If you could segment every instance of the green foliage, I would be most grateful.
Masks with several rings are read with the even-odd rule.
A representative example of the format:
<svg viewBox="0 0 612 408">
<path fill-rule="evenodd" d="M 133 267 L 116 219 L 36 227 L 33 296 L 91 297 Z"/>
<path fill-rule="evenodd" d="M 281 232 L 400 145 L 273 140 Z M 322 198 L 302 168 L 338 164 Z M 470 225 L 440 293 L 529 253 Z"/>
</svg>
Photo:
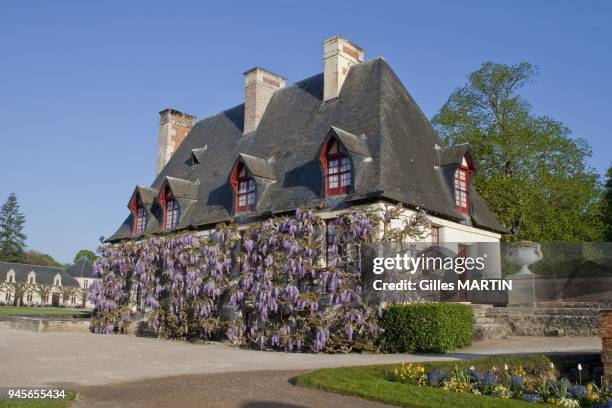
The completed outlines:
<svg viewBox="0 0 612 408">
<path fill-rule="evenodd" d="M 81 318 L 88 318 L 92 315 L 90 310 L 65 308 L 51 307 L 36 307 L 24 306 L 20 307 L 16 306 L 0 306 L 0 316 L 31 316 L 33 315 L 38 316 L 42 315 L 47 316 L 69 316 Z"/>
<path fill-rule="evenodd" d="M 83 250 L 78 251 L 74 258 L 73 263 L 77 263 L 79 261 L 83 258 L 85 258 L 89 260 L 89 262 L 93 264 L 97 258 L 96 254 L 93 251 L 85 249 L 81 249 Z"/>
<path fill-rule="evenodd" d="M 394 304 L 388 306 L 380 323 L 382 330 L 380 337 L 380 345 L 382 350 L 386 352 L 428 352 L 443 353 L 455 348 L 461 347 L 471 344 L 473 333 L 473 312 L 469 305 L 446 303 L 415 303 L 411 304 Z"/>
<path fill-rule="evenodd" d="M 380 365 L 374 366 L 331 368 L 319 370 L 299 376 L 297 380 L 299 385 L 344 395 L 353 395 L 373 401 L 379 401 L 396 406 L 415 408 L 461 407 L 466 408 L 498 408 L 528 407 L 534 405 L 522 401 L 501 399 L 487 396 L 468 394 L 459 394 L 436 388 L 426 387 L 398 382 L 389 381 L 387 374 L 400 365 Z M 488 369 L 494 366 L 503 367 L 505 363 L 511 366 L 520 365 L 524 367 L 547 366 L 551 362 L 544 356 L 504 356 L 465 361 L 429 362 L 422 364 L 428 371 L 437 368 L 443 368 L 448 370 L 458 367 L 464 370 L 473 365 L 479 370 Z M 545 404 L 537 404 L 538 407 L 546 407 L 551 405 Z"/>
<path fill-rule="evenodd" d="M 606 230 L 605 241 L 612 242 L 612 166 L 610 166 L 607 172 L 607 181 L 605 187 L 605 205 L 604 222 L 606 226 Z"/>
<path fill-rule="evenodd" d="M 24 251 L 26 236 L 23 232 L 24 225 L 26 220 L 24 215 L 20 213 L 16 195 L 12 192 L 0 209 L 0 260 L 12 262 L 18 262 Z"/>
<path fill-rule="evenodd" d="M 64 399 L 53 400 L 47 399 L 33 400 L 35 399 L 27 400 L 19 400 L 21 401 L 13 400 L 10 401 L 6 400 L 0 401 L 0 408 L 68 408 L 74 406 L 74 402 L 78 400 L 78 394 L 73 391 L 67 391 L 67 397 Z"/>
<path fill-rule="evenodd" d="M 58 262 L 51 256 L 47 254 L 36 251 L 30 250 L 32 251 L 24 251 L 17 261 L 17 262 L 26 264 L 42 266 L 57 267 L 62 267 L 63 265 Z"/>
<path fill-rule="evenodd" d="M 603 239 L 602 204 L 602 193 L 597 174 L 585 164 L 585 159 L 591 155 L 591 148 L 584 139 L 571 137 L 571 131 L 560 122 L 545 116 L 533 116 L 529 103 L 517 94 L 517 90 L 534 79 L 537 73 L 537 68 L 525 62 L 515 65 L 509 65 L 486 62 L 476 71 L 470 74 L 466 85 L 454 91 L 432 121 L 438 132 L 448 144 L 471 144 L 478 167 L 474 182 L 480 194 L 501 223 L 512 228 L 511 239 L 551 242 L 597 241 Z"/>
</svg>

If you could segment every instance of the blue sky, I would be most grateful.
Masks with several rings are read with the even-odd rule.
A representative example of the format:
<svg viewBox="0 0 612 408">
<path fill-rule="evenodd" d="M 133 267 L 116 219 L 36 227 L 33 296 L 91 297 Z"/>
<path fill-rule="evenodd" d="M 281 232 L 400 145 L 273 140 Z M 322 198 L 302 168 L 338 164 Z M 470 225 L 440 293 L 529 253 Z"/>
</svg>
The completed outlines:
<svg viewBox="0 0 612 408">
<path fill-rule="evenodd" d="M 540 67 L 539 81 L 525 88 L 523 94 L 532 104 L 535 113 L 558 119 L 591 144 L 594 154 L 589 163 L 603 173 L 612 160 L 612 129 L 610 97 L 612 93 L 612 1 L 545 1 L 467 2 L 448 1 L 354 2 L 321 1 L 295 2 L 233 2 L 103 1 L 3 1 L 0 19 L 0 201 L 15 191 L 27 220 L 28 246 L 68 263 L 80 248 L 96 248 L 98 236 L 110 236 L 128 213 L 126 206 L 135 184 L 150 184 L 154 179 L 159 111 L 169 106 L 202 118 L 240 103 L 243 98 L 243 71 L 258 65 L 285 76 L 291 83 L 322 71 L 322 40 L 334 34 L 342 34 L 366 49 L 366 59 L 384 56 L 429 118 L 436 112 L 455 88 L 464 84 L 467 75 L 487 60 L 504 63 L 530 62 Z"/>
</svg>

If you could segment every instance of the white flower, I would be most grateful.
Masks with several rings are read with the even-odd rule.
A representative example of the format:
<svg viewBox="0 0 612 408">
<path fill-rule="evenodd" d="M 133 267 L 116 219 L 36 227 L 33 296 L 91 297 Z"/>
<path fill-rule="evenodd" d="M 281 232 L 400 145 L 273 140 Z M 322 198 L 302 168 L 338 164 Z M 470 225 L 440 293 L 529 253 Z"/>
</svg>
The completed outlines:
<svg viewBox="0 0 612 408">
<path fill-rule="evenodd" d="M 552 361 L 550 364 L 550 368 L 553 369 L 555 368 L 554 364 Z"/>
<path fill-rule="evenodd" d="M 509 368 L 507 364 L 504 364 L 504 370 L 507 371 L 508 371 Z"/>
<path fill-rule="evenodd" d="M 495 373 L 497 370 L 495 366 L 493 366 L 492 369 Z"/>
<path fill-rule="evenodd" d="M 578 370 L 581 371 L 582 371 L 582 367 L 580 363 L 578 365 Z"/>
<path fill-rule="evenodd" d="M 475 369 L 475 367 L 474 366 L 470 366 L 469 369 L 469 370 L 474 371 Z"/>
</svg>

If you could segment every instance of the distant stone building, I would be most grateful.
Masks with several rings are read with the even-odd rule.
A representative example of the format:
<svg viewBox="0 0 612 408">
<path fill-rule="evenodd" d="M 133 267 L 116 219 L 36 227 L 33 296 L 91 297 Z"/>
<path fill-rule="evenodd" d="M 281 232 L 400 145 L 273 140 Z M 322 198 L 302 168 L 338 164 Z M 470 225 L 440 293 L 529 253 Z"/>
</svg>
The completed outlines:
<svg viewBox="0 0 612 408">
<path fill-rule="evenodd" d="M 88 298 L 87 289 L 94 279 L 91 274 L 92 266 L 87 260 L 81 259 L 78 263 L 72 266 L 66 271 L 60 268 L 5 262 L 0 262 L 0 304 L 20 306 L 44 306 L 93 307 Z"/>
<path fill-rule="evenodd" d="M 93 266 L 91 262 L 86 257 L 82 257 L 78 262 L 72 265 L 65 270 L 66 273 L 75 279 L 83 290 L 83 297 L 81 300 L 81 304 L 87 307 L 93 308 L 93 304 L 89 300 L 88 295 L 88 291 L 90 286 L 96 279 L 93 275 Z"/>
</svg>

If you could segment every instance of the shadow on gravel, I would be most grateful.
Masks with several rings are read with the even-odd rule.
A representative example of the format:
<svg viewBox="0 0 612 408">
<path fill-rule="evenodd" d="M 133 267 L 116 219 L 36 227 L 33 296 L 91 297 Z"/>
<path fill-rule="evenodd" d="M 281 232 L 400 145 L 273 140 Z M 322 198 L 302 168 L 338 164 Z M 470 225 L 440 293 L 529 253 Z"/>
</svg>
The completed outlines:
<svg viewBox="0 0 612 408">
<path fill-rule="evenodd" d="M 307 408 L 306 406 L 300 405 L 291 404 L 274 402 L 275 401 L 252 401 L 241 405 L 241 408 Z"/>
</svg>

